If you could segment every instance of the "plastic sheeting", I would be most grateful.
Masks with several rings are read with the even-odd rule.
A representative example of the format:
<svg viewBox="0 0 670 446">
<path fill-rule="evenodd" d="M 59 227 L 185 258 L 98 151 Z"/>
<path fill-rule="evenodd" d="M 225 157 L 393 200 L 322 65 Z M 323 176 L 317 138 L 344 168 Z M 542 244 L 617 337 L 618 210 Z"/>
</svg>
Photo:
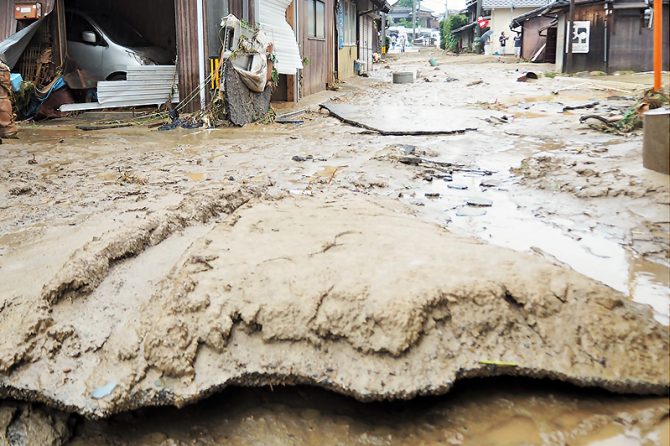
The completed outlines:
<svg viewBox="0 0 670 446">
<path fill-rule="evenodd" d="M 303 69 L 302 60 L 294 32 L 290 25 L 286 20 L 286 10 L 292 0 L 260 0 L 257 22 L 260 27 L 268 36 L 269 40 L 273 42 L 277 60 L 275 67 L 280 74 L 295 75 L 298 69 Z"/>
</svg>

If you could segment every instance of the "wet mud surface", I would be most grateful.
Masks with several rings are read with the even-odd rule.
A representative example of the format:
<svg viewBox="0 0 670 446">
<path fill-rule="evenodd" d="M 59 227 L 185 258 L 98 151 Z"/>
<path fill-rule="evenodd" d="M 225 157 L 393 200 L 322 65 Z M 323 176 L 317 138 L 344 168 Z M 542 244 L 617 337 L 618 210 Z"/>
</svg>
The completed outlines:
<svg viewBox="0 0 670 446">
<path fill-rule="evenodd" d="M 312 384 L 367 400 L 446 393 L 458 377 L 500 375 L 547 377 L 616 391 L 667 394 L 670 197 L 667 178 L 641 168 L 641 135 L 620 136 L 601 134 L 579 123 L 580 110 L 563 111 L 565 107 L 599 101 L 589 112 L 614 113 L 631 104 L 644 83 L 558 78 L 517 84 L 519 65 L 442 56 L 437 70 L 428 67 L 423 53 L 393 62 L 393 68 L 420 69 L 418 82 L 409 87 L 390 84 L 390 69 L 380 67 L 370 79 L 357 79 L 323 100 L 371 109 L 382 100 L 386 110 L 399 110 L 387 121 L 412 122 L 402 111 L 405 103 L 425 104 L 448 116 L 469 117 L 478 131 L 450 135 L 384 136 L 342 123 L 313 107 L 299 118 L 305 123 L 212 130 L 177 130 L 160 134 L 144 127 L 83 133 L 69 124 L 22 126 L 20 140 L 3 145 L 0 166 L 0 322 L 0 390 L 4 397 L 43 402 L 65 410 L 95 417 L 146 406 L 194 403 L 230 384 Z M 527 410 L 528 418 L 500 419 L 500 436 L 522 445 L 514 431 L 534 432 L 527 423 L 537 425 L 543 442 L 550 413 L 559 418 L 572 404 L 616 430 L 586 442 L 593 430 L 569 434 L 586 444 L 622 435 L 618 444 L 659 443 L 667 433 L 667 398 L 597 397 L 613 404 L 593 405 L 575 389 L 562 390 L 543 410 Z M 452 444 L 468 444 L 459 427 L 471 424 L 479 439 L 495 428 L 495 418 L 479 424 L 476 411 L 446 398 L 449 421 L 461 416 Z M 252 407 L 268 432 L 290 423 L 312 444 L 304 417 Z M 548 398 L 540 389 L 522 391 L 512 394 L 494 391 L 485 405 L 495 411 L 511 398 L 523 408 Z M 332 412 L 314 414 L 319 423 L 350 434 L 366 425 L 339 424 Z M 407 432 L 392 431 L 390 440 L 370 439 L 368 445 L 420 440 L 406 423 Z M 165 438 L 146 432 L 145 444 L 160 444 Z M 99 435 L 99 424 L 85 424 L 87 435 Z M 360 437 L 346 435 L 342 443 L 366 443 Z M 291 390 L 278 397 L 290 404 Z"/>
</svg>

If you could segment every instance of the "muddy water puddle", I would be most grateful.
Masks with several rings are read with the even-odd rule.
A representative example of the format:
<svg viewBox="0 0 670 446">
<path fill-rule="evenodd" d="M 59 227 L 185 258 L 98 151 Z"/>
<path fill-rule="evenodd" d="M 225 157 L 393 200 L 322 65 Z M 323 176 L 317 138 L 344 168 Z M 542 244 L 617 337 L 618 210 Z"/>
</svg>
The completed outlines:
<svg viewBox="0 0 670 446">
<path fill-rule="evenodd" d="M 551 220 L 543 219 L 518 206 L 504 184 L 481 175 L 468 173 L 454 173 L 451 181 L 435 180 L 420 189 L 413 198 L 404 199 L 411 204 L 420 204 L 431 217 L 444 224 L 449 229 L 476 236 L 485 241 L 519 251 L 532 251 L 539 255 L 568 265 L 575 270 L 595 279 L 629 296 L 634 300 L 651 306 L 656 320 L 666 325 L 670 325 L 670 267 L 642 259 L 618 241 L 609 238 L 600 231 L 596 234 L 589 223 L 575 221 L 565 216 Z"/>
<path fill-rule="evenodd" d="M 300 387 L 243 389 L 233 388 L 198 404 L 178 410 L 170 408 L 150 409 L 117 416 L 103 422 L 83 421 L 78 425 L 72 445 L 192 445 L 498 445 L 645 445 L 668 444 L 668 407 L 666 398 L 638 398 L 612 395 L 604 392 L 579 389 L 557 383 L 509 378 L 498 378 L 460 382 L 447 396 L 422 398 L 407 402 L 381 403 L 359 403 L 349 398 L 315 388 Z"/>
</svg>

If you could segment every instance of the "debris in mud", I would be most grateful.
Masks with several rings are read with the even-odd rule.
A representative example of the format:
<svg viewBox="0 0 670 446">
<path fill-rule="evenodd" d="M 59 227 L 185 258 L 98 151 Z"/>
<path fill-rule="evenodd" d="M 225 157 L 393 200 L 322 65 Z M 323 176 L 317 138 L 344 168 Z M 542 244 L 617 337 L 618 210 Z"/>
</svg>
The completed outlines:
<svg viewBox="0 0 670 446">
<path fill-rule="evenodd" d="M 650 110 L 662 107 L 670 103 L 668 97 L 661 93 L 657 93 L 652 90 L 646 90 L 634 106 L 628 108 L 622 115 L 608 116 L 604 116 L 592 114 L 586 115 L 580 117 L 580 123 L 586 123 L 592 128 L 599 131 L 623 135 L 630 133 L 643 127 L 643 114 Z M 599 125 L 588 121 L 590 121 L 599 121 Z"/>
<path fill-rule="evenodd" d="M 303 156 L 299 155 L 295 155 L 292 157 L 292 161 L 299 162 L 304 162 L 309 160 L 313 160 L 313 156 L 311 155 Z"/>
<path fill-rule="evenodd" d="M 427 192 L 423 195 L 427 198 L 432 199 L 436 199 L 440 198 L 441 194 L 439 193 L 433 193 Z"/>
<path fill-rule="evenodd" d="M 567 111 L 583 109 L 588 109 L 593 108 L 599 105 L 601 103 L 598 101 L 593 101 L 585 104 L 571 105 L 567 105 L 563 106 L 562 110 L 563 112 Z"/>
<path fill-rule="evenodd" d="M 489 199 L 478 197 L 470 197 L 466 199 L 466 203 L 468 206 L 477 207 L 490 207 L 493 205 L 493 201 Z"/>
<path fill-rule="evenodd" d="M 149 182 L 146 179 L 139 176 L 132 172 L 128 171 L 123 171 L 119 177 L 117 178 L 117 182 L 121 184 L 132 184 L 145 185 Z"/>
<path fill-rule="evenodd" d="M 33 192 L 33 190 L 31 186 L 27 184 L 21 184 L 10 189 L 9 191 L 10 195 L 15 196 L 17 196 L 29 194 Z"/>
<path fill-rule="evenodd" d="M 538 78 L 537 74 L 533 72 L 528 72 L 517 78 L 517 82 L 526 82 L 529 80 L 537 80 Z"/>
<path fill-rule="evenodd" d="M 619 168 L 596 169 L 592 162 L 583 160 L 576 156 L 558 156 L 541 153 L 535 156 L 522 160 L 520 166 L 510 169 L 512 173 L 521 177 L 521 184 L 535 187 L 539 189 L 572 193 L 577 197 L 586 198 L 628 196 L 634 198 L 648 197 L 654 195 L 662 196 L 670 192 L 670 188 L 647 183 L 645 179 L 626 174 Z"/>
<path fill-rule="evenodd" d="M 33 154 L 32 158 L 27 161 L 27 164 L 31 165 L 35 165 L 39 163 L 38 162 L 36 158 L 35 154 Z"/>
<path fill-rule="evenodd" d="M 480 79 L 471 82 L 465 85 L 469 87 L 471 86 L 474 86 L 479 85 L 484 83 L 484 81 Z"/>
<path fill-rule="evenodd" d="M 447 185 L 448 188 L 456 190 L 467 190 L 468 188 L 468 186 L 463 184 L 451 184 Z"/>
<path fill-rule="evenodd" d="M 416 155 L 408 156 L 383 155 L 375 159 L 382 160 L 390 160 L 399 162 L 399 163 L 423 168 L 440 172 L 444 174 L 443 178 L 450 177 L 452 176 L 454 172 L 461 172 L 487 176 L 493 174 L 494 172 L 487 170 L 471 167 L 461 163 L 446 162 L 427 159 Z"/>
</svg>

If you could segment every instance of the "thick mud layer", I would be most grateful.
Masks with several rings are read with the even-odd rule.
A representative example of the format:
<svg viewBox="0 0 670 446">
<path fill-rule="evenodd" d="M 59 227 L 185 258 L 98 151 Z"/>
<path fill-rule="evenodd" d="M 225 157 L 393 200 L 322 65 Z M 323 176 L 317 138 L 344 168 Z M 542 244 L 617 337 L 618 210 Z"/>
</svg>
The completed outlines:
<svg viewBox="0 0 670 446">
<path fill-rule="evenodd" d="M 460 376 L 518 375 L 555 378 L 586 386 L 599 386 L 622 393 L 664 393 L 668 387 L 668 339 L 666 329 L 653 320 L 648 307 L 632 303 L 614 290 L 559 265 L 455 235 L 437 226 L 416 220 L 401 204 L 349 194 L 248 201 L 240 191 L 219 197 L 218 210 L 230 216 L 193 240 L 188 248 L 173 253 L 174 267 L 163 275 L 113 283 L 118 275 L 110 275 L 109 262 L 124 256 L 132 271 L 156 271 L 164 257 L 152 253 L 154 220 L 103 234 L 70 256 L 36 296 L 23 295 L 2 312 L 5 338 L 15 340 L 12 351 L 4 350 L 2 388 L 3 396 L 38 400 L 91 417 L 102 417 L 120 411 L 165 404 L 183 406 L 230 384 L 314 384 L 366 400 L 399 399 L 446 392 Z M 176 218 L 182 228 L 191 220 L 202 221 L 214 212 L 195 212 L 198 218 Z M 176 219 L 169 214 L 167 228 Z"/>
</svg>

